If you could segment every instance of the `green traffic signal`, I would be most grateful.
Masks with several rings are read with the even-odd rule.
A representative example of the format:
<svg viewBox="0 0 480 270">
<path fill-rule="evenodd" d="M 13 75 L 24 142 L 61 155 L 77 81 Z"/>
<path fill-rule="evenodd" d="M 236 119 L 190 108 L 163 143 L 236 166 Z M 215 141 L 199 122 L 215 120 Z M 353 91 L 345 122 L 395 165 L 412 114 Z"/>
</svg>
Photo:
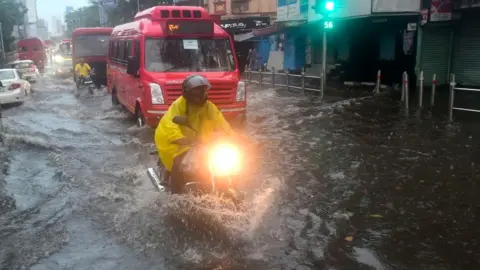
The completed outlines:
<svg viewBox="0 0 480 270">
<path fill-rule="evenodd" d="M 312 9 L 314 9 L 316 14 L 323 14 L 324 16 L 328 16 L 328 14 L 334 11 L 335 7 L 335 0 L 315 0 L 315 5 L 312 6 Z"/>
<path fill-rule="evenodd" d="M 325 9 L 326 11 L 330 11 L 330 12 L 334 10 L 335 6 L 335 5 L 334 1 L 326 1 L 325 4 Z"/>
</svg>

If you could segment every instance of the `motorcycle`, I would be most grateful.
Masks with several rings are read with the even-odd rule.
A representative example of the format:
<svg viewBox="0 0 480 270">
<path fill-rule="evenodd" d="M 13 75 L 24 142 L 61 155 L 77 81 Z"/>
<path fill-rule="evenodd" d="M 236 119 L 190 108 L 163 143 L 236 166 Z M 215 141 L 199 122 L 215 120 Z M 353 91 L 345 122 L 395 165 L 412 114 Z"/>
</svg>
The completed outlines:
<svg viewBox="0 0 480 270">
<path fill-rule="evenodd" d="M 242 202 L 244 198 L 243 194 L 236 188 L 236 182 L 240 179 L 241 175 L 243 159 L 243 155 L 239 147 L 234 143 L 227 139 L 221 139 L 207 145 L 203 145 L 197 144 L 192 147 L 183 160 L 181 167 L 184 181 L 181 193 L 188 193 L 196 195 L 205 194 L 213 194 L 220 197 L 228 198 L 236 205 Z M 166 171 L 159 160 L 156 169 L 152 168 L 147 168 L 147 174 L 158 191 L 166 191 L 170 185 L 169 180 L 160 178 L 165 176 Z M 181 116 L 176 116 L 173 120 L 174 123 L 187 127 L 193 130 L 188 124 L 187 117 Z M 156 151 L 149 153 L 157 156 Z"/>
</svg>

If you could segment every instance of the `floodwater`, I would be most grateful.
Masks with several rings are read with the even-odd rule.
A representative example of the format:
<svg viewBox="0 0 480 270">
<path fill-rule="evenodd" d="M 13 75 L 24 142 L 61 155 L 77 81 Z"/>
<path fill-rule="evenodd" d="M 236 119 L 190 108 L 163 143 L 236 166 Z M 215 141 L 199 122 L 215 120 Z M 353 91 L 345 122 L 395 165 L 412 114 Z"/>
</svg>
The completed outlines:
<svg viewBox="0 0 480 270">
<path fill-rule="evenodd" d="M 477 185 L 480 175 L 479 135 L 472 124 L 449 124 L 443 117 L 433 117 L 428 112 L 406 116 L 395 99 L 356 93 L 330 94 L 325 105 L 295 93 L 250 86 L 247 133 L 260 144 L 260 148 L 240 186 L 248 195 L 243 209 L 236 210 L 215 198 L 175 196 L 155 192 L 144 170 L 156 162 L 149 152 L 153 149 L 151 129 L 136 127 L 134 119 L 121 108 L 112 106 L 107 92 L 97 92 L 93 98 L 86 93 L 77 98 L 72 94 L 73 84 L 68 80 L 56 79 L 48 76 L 34 86 L 35 91 L 23 105 L 10 107 L 4 111 L 4 144 L 0 148 L 0 269 L 260 269 L 478 269 L 480 258 L 476 232 L 479 225 Z"/>
</svg>

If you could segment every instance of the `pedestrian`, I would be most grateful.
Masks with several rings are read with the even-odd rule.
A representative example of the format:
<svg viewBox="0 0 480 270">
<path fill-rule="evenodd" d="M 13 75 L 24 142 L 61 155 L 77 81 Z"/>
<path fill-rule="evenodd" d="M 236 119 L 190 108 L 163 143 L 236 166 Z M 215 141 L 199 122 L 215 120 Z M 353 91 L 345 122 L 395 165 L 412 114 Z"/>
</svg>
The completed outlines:
<svg viewBox="0 0 480 270">
<path fill-rule="evenodd" d="M 257 56 L 256 49 L 254 48 L 252 49 L 250 49 L 247 58 L 247 60 L 249 64 L 249 69 L 252 70 L 256 70 L 257 68 Z"/>
</svg>

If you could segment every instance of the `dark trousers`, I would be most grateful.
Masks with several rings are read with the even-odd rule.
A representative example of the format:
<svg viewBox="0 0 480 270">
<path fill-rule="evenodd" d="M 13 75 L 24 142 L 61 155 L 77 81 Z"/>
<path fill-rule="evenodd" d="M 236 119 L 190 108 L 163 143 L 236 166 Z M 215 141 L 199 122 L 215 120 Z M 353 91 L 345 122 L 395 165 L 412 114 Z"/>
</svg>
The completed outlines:
<svg viewBox="0 0 480 270">
<path fill-rule="evenodd" d="M 183 160 L 189 151 L 187 151 L 182 154 L 178 156 L 174 159 L 173 165 L 171 171 L 166 171 L 165 169 L 165 175 L 166 179 L 170 178 L 170 185 L 172 192 L 177 194 L 182 192 L 183 187 L 185 183 L 184 175 L 183 174 L 181 169 L 182 163 Z"/>
</svg>

